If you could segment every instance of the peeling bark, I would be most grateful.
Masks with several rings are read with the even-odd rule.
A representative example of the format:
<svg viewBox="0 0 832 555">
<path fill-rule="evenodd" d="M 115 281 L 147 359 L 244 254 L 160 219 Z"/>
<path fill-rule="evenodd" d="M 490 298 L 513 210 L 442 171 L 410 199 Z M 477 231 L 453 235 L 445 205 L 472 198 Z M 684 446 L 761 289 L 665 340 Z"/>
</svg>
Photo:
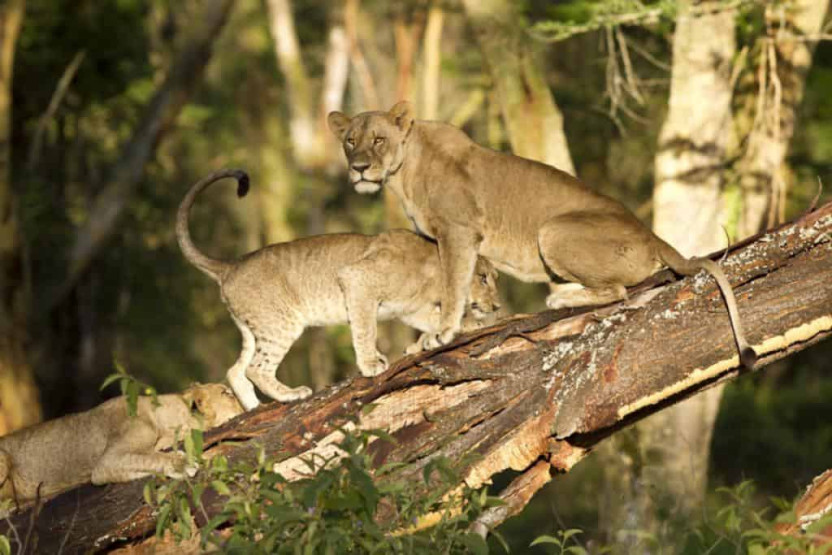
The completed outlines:
<svg viewBox="0 0 832 555">
<path fill-rule="evenodd" d="M 832 469 L 830 469 L 815 478 L 807 488 L 803 496 L 799 499 L 794 508 L 796 520 L 794 523 L 780 523 L 775 526 L 776 531 L 782 534 L 796 536 L 804 533 L 805 529 L 814 523 L 832 514 Z M 818 532 L 817 545 L 821 545 L 832 542 L 832 524 Z"/>
<path fill-rule="evenodd" d="M 279 468 L 289 476 L 300 457 L 315 451 L 336 453 L 337 427 L 370 403 L 377 406 L 358 420 L 357 427 L 388 429 L 399 442 L 373 446 L 376 464 L 397 461 L 406 463 L 391 479 L 415 480 L 426 464 L 436 456 L 469 461 L 463 477 L 472 487 L 487 483 L 492 476 L 509 468 L 522 472 L 502 494 L 507 503 L 504 511 L 485 513 L 478 528 L 494 527 L 511 514 L 518 512 L 549 478 L 549 468 L 567 472 L 602 439 L 637 420 L 740 374 L 728 317 L 714 281 L 704 274 L 677 281 L 665 270 L 630 291 L 630 301 L 591 310 L 564 310 L 517 317 L 465 336 L 439 350 L 402 358 L 380 377 L 349 379 L 296 404 L 268 404 L 206 434 L 206 447 L 225 454 L 231 461 L 255 458 L 258 444 L 279 457 Z M 760 356 L 759 368 L 832 335 L 832 203 L 797 221 L 731 250 L 723 266 L 734 287 L 749 341 Z M 32 519 L 38 552 L 54 552 L 65 541 L 65 553 L 100 550 L 143 541 L 154 530 L 154 516 L 142 500 L 143 481 L 99 487 L 83 486 L 48 501 L 35 516 L 25 512 L 11 518 L 15 526 L 25 530 Z"/>
</svg>

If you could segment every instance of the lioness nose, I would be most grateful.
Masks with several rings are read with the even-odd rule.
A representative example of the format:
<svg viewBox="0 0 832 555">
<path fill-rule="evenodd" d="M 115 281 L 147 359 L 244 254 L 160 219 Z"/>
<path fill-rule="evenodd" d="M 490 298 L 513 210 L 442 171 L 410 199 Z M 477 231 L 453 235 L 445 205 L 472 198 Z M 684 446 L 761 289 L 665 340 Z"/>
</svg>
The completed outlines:
<svg viewBox="0 0 832 555">
<path fill-rule="evenodd" d="M 362 172 L 370 166 L 370 162 L 353 162 L 351 165 L 352 169 L 359 172 Z"/>
</svg>

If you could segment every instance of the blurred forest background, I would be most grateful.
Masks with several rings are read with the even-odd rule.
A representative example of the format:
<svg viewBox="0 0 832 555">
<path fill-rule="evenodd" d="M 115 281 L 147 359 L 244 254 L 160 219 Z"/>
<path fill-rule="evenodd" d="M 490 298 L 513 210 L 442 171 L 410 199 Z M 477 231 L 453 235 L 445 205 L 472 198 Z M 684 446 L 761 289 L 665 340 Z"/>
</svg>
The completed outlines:
<svg viewBox="0 0 832 555">
<path fill-rule="evenodd" d="M 0 0 L 0 433 L 92 406 L 115 391 L 98 391 L 117 359 L 132 374 L 166 392 L 196 381 L 220 381 L 237 356 L 240 340 L 212 282 L 184 261 L 173 232 L 175 208 L 191 183 L 221 167 L 241 167 L 252 175 L 253 193 L 240 202 L 230 184 L 220 184 L 199 200 L 191 225 L 197 242 L 206 252 L 231 258 L 273 242 L 330 231 L 374 232 L 407 225 L 396 199 L 358 196 L 346 184 L 343 155 L 324 125 L 327 112 L 387 109 L 400 98 L 413 101 L 419 118 L 451 121 L 483 145 L 552 163 L 621 201 L 686 255 L 707 253 L 726 246 L 725 228 L 733 242 L 802 213 L 815 195 L 819 180 L 832 184 L 832 50 L 827 0 L 744 1 L 523 0 Z M 583 542 L 634 547 L 639 529 L 683 549 L 692 545 L 685 532 L 719 500 L 714 488 L 752 478 L 758 486 L 753 501 L 763 507 L 771 496 L 794 497 L 818 473 L 832 465 L 832 346 L 827 343 L 667 411 L 616 435 L 575 471 L 552 482 L 521 515 L 501 527 L 515 552 L 524 552 L 530 538 L 564 527 L 584 529 Z M 280 367 L 281 380 L 318 389 L 355 372 L 349 332 L 342 327 L 307 331 Z M 504 278 L 500 287 L 510 312 L 542 311 L 545 289 Z M 393 358 L 414 336 L 394 324 L 384 326 L 381 348 Z"/>
</svg>

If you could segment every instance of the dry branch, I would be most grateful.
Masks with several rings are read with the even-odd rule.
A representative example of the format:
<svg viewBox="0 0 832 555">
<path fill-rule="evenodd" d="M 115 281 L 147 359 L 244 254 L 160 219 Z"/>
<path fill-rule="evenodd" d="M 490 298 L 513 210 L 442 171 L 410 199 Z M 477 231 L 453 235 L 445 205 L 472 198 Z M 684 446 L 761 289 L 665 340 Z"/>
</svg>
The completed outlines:
<svg viewBox="0 0 832 555">
<path fill-rule="evenodd" d="M 493 475 L 509 468 L 522 473 L 502 492 L 507 504 L 483 515 L 480 528 L 494 526 L 519 511 L 549 478 L 550 468 L 567 471 L 601 439 L 626 425 L 739 373 L 730 327 L 722 299 L 712 280 L 704 274 L 677 282 L 665 271 L 632 289 L 630 302 L 586 311 L 561 311 L 518 317 L 460 339 L 444 349 L 402 359 L 377 378 L 355 378 L 329 388 L 302 402 L 290 405 L 268 404 L 206 435 L 206 445 L 224 453 L 233 461 L 255 456 L 257 443 L 279 457 L 281 471 L 290 477 L 300 455 L 312 452 L 335 452 L 336 426 L 371 402 L 377 406 L 359 420 L 360 427 L 386 427 L 399 442 L 379 448 L 374 455 L 376 462 L 405 461 L 396 479 L 415 477 L 429 461 L 440 454 L 461 461 L 468 454 L 477 454 L 466 468 L 466 481 L 474 487 L 488 482 Z M 794 222 L 732 249 L 723 265 L 734 286 L 748 338 L 760 357 L 759 368 L 828 337 L 832 326 L 832 203 Z M 12 520 L 20 531 L 34 518 L 33 541 L 40 552 L 55 552 L 64 540 L 66 554 L 140 542 L 153 532 L 154 516 L 142 501 L 142 481 L 97 488 L 89 486 L 70 491 L 46 503 L 37 515 L 21 514 Z"/>
</svg>

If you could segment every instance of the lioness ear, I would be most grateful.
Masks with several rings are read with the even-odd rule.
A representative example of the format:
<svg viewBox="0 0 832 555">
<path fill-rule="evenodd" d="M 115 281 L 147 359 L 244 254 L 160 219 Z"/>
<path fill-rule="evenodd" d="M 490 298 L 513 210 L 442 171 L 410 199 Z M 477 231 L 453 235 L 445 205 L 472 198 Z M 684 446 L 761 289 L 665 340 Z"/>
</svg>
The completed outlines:
<svg viewBox="0 0 832 555">
<path fill-rule="evenodd" d="M 329 113 L 327 119 L 329 128 L 338 139 L 342 141 L 350 123 L 351 119 L 341 112 L 335 111 Z"/>
<path fill-rule="evenodd" d="M 403 131 L 408 131 L 414 120 L 412 104 L 407 101 L 400 101 L 390 109 L 389 113 L 395 120 L 397 126 Z"/>
</svg>

